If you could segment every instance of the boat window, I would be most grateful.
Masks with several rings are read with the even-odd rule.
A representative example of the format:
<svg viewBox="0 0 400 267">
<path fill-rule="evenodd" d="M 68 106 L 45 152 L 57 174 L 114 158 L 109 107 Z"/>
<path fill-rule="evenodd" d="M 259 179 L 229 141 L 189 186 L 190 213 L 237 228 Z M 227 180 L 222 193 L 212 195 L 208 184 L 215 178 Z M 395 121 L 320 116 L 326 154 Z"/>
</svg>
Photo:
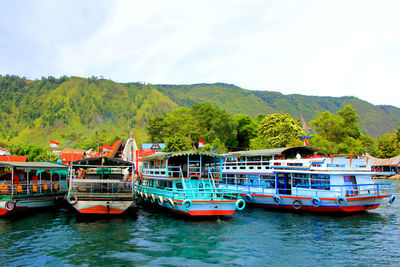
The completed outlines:
<svg viewBox="0 0 400 267">
<path fill-rule="evenodd" d="M 176 188 L 179 189 L 183 189 L 183 187 L 182 182 L 176 182 L 175 185 Z"/>
<path fill-rule="evenodd" d="M 299 186 L 297 187 L 301 188 L 309 188 L 310 183 L 309 180 L 309 176 L 308 174 L 300 173 L 292 173 L 293 185 L 293 187 Z"/>
<path fill-rule="evenodd" d="M 247 185 L 254 186 L 258 186 L 259 184 L 259 175 L 247 175 L 247 179 L 245 180 L 245 184 Z"/>
<path fill-rule="evenodd" d="M 225 180 L 224 182 L 228 184 L 233 184 L 231 185 L 235 184 L 235 175 L 233 174 L 228 174 L 225 176 Z"/>
<path fill-rule="evenodd" d="M 239 185 L 244 185 L 244 183 L 246 176 L 242 174 L 238 174 L 237 176 L 236 174 L 236 184 Z"/>
<path fill-rule="evenodd" d="M 164 181 L 160 180 L 157 181 L 157 186 L 156 187 L 160 189 L 164 189 L 165 188 L 165 184 Z"/>
<path fill-rule="evenodd" d="M 261 175 L 260 178 L 261 185 L 266 188 L 275 188 L 275 176 L 271 175 Z"/>
<path fill-rule="evenodd" d="M 323 190 L 330 190 L 330 177 L 329 175 L 321 174 L 311 174 L 311 188 Z"/>
</svg>

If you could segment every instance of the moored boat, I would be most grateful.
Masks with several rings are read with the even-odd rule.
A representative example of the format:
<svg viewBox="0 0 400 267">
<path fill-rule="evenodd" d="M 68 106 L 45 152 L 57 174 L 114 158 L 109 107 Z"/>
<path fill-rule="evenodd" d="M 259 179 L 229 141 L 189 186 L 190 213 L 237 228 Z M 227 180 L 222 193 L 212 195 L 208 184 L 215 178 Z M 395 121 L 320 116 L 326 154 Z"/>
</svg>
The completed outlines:
<svg viewBox="0 0 400 267">
<path fill-rule="evenodd" d="M 136 183 L 135 190 L 136 196 L 142 200 L 147 201 L 170 210 L 177 213 L 193 216 L 205 216 L 232 215 L 236 209 L 240 210 L 245 207 L 245 203 L 239 196 L 241 190 L 233 189 L 225 189 L 217 188 L 215 183 L 221 176 L 221 165 L 223 157 L 217 154 L 192 150 L 194 151 L 186 151 L 154 154 L 143 158 L 144 166 L 142 173 Z"/>
<path fill-rule="evenodd" d="M 0 216 L 18 213 L 22 213 L 39 209 L 48 209 L 54 207 L 58 201 L 62 201 L 67 193 L 67 181 L 66 181 L 68 166 L 62 164 L 47 162 L 0 162 Z"/>
<path fill-rule="evenodd" d="M 321 212 L 353 212 L 374 209 L 378 207 L 384 198 L 389 198 L 390 205 L 395 200 L 392 183 L 375 183 L 372 179 L 371 165 L 368 157 L 355 157 L 351 155 L 335 156 L 320 156 L 315 153 L 319 151 L 309 147 L 293 147 L 291 148 L 283 148 L 236 152 L 230 153 L 223 165 L 223 180 L 217 185 L 221 188 L 240 189 L 242 198 L 249 204 L 273 208 L 316 211 Z"/>
<path fill-rule="evenodd" d="M 121 214 L 130 208 L 134 203 L 133 187 L 134 173 L 134 167 L 133 163 L 113 158 L 103 157 L 96 158 L 86 158 L 72 163 L 72 171 L 70 175 L 70 181 L 67 199 L 70 204 L 80 213 L 85 214 Z"/>
</svg>

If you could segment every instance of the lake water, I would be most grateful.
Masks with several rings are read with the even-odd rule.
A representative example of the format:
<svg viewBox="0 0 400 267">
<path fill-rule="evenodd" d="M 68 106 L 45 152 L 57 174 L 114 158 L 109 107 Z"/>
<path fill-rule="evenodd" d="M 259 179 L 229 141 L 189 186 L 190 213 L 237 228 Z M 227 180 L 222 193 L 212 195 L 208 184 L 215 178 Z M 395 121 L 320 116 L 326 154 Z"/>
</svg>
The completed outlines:
<svg viewBox="0 0 400 267">
<path fill-rule="evenodd" d="M 89 218 L 79 216 L 68 208 L 17 218 L 0 219 L 0 266 L 136 266 L 208 266 L 217 265 L 250 266 L 350 266 L 355 265 L 368 266 L 385 265 L 400 266 L 400 181 L 393 181 L 395 192 L 398 198 L 393 205 L 389 205 L 387 199 L 378 209 L 368 212 L 344 216 L 331 216 L 308 213 L 275 212 L 257 208 L 247 208 L 229 217 L 196 220 L 174 215 L 163 210 L 138 207 L 125 216 L 110 218 Z"/>
</svg>

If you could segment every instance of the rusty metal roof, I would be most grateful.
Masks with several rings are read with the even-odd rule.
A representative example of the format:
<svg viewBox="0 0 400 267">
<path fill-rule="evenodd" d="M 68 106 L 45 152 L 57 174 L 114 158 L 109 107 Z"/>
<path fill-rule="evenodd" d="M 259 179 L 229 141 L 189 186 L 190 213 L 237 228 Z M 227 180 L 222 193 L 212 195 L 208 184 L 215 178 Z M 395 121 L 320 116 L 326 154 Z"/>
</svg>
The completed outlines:
<svg viewBox="0 0 400 267">
<path fill-rule="evenodd" d="M 374 166 L 399 166 L 400 164 L 400 155 L 395 157 L 385 159 L 381 159 L 372 157 L 371 160 L 371 165 Z"/>
</svg>

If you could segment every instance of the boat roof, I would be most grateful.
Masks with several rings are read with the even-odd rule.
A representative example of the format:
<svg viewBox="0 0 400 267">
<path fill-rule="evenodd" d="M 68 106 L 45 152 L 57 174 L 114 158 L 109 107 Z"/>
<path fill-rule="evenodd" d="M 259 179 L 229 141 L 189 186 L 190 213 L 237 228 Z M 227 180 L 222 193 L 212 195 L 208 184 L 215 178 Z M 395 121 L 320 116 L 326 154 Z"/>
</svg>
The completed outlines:
<svg viewBox="0 0 400 267">
<path fill-rule="evenodd" d="M 96 166 L 132 166 L 134 163 L 127 161 L 115 158 L 105 157 L 96 157 L 92 158 L 86 158 L 79 160 L 73 162 L 72 165 L 75 166 L 89 166 L 87 165 Z"/>
<path fill-rule="evenodd" d="M 55 170 L 64 170 L 68 169 L 68 165 L 60 164 L 61 163 L 47 162 L 6 162 L 2 161 L 1 163 L 0 161 L 0 167 L 14 167 L 20 169 L 36 169 Z"/>
<path fill-rule="evenodd" d="M 227 155 L 234 156 L 264 156 L 283 155 L 281 154 L 290 155 L 295 155 L 298 153 L 297 152 L 301 154 L 312 154 L 316 152 L 320 154 L 326 154 L 321 150 L 316 148 L 310 147 L 301 146 L 299 147 L 291 147 L 279 148 L 265 149 L 259 150 L 239 151 L 231 152 L 227 153 Z"/>
<path fill-rule="evenodd" d="M 169 158 L 182 156 L 193 155 L 198 155 L 207 156 L 215 158 L 224 158 L 226 157 L 220 154 L 205 151 L 193 150 L 188 150 L 186 151 L 166 152 L 158 153 L 144 157 L 142 161 L 149 161 L 164 160 Z"/>
</svg>

